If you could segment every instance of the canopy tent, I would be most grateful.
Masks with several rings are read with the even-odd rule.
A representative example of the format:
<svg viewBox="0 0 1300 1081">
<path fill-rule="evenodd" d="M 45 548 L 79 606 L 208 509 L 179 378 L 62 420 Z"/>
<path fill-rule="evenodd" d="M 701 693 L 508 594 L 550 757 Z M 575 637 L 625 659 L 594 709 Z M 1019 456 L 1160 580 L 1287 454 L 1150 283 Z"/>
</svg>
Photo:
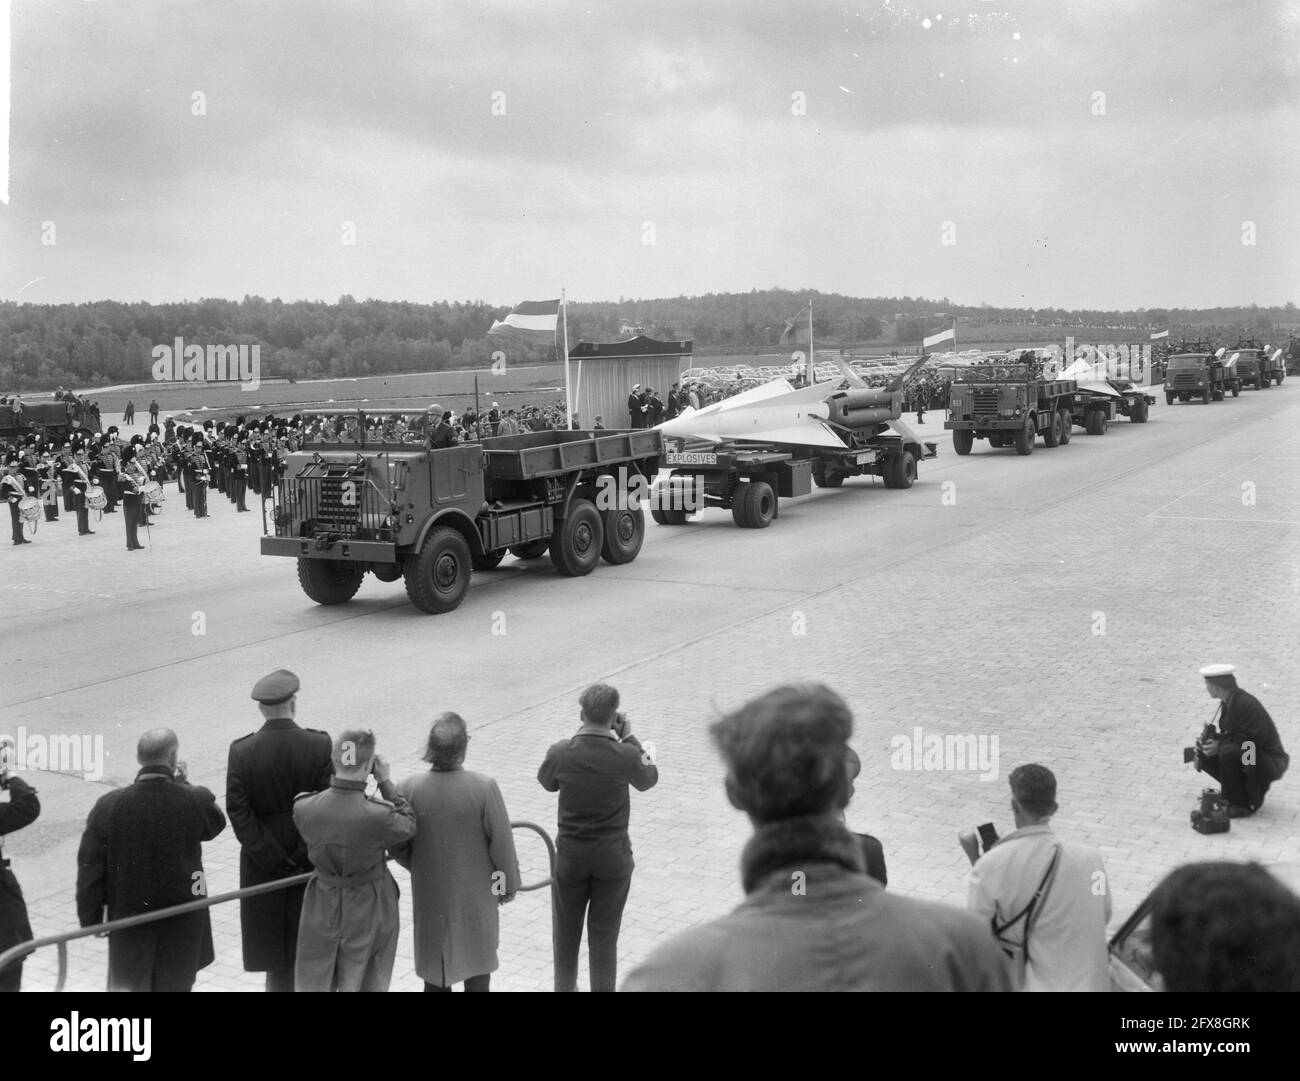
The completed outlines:
<svg viewBox="0 0 1300 1081">
<path fill-rule="evenodd" d="M 666 406 L 668 391 L 692 361 L 693 341 L 657 341 L 641 334 L 631 338 L 611 343 L 579 342 L 570 349 L 569 356 L 574 394 L 574 409 L 581 427 L 589 429 L 600 415 L 606 428 L 628 428 L 631 422 L 627 407 L 627 400 L 633 386 L 639 384 L 644 388 L 653 387 Z"/>
</svg>

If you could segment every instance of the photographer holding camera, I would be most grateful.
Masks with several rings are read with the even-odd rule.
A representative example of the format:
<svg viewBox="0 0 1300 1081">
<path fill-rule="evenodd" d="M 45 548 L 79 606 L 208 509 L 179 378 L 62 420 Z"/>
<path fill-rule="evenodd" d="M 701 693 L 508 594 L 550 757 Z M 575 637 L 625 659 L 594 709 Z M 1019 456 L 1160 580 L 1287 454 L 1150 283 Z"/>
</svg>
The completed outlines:
<svg viewBox="0 0 1300 1081">
<path fill-rule="evenodd" d="M 0 790 L 8 790 L 9 800 L 0 804 L 0 836 L 23 829 L 40 815 L 40 804 L 34 789 L 24 780 L 10 771 L 10 755 L 14 745 L 8 739 L 0 741 Z M 16 878 L 10 869 L 10 862 L 0 848 L 0 954 L 33 937 L 24 899 Z M 23 963 L 21 959 L 0 972 L 0 992 L 20 990 Z"/>
<path fill-rule="evenodd" d="M 1229 818 L 1249 817 L 1259 809 L 1272 782 L 1281 778 L 1289 765 L 1289 756 L 1284 751 L 1276 725 L 1258 699 L 1238 687 L 1235 677 L 1235 666 L 1228 664 L 1211 664 L 1200 669 L 1208 694 L 1221 702 L 1215 721 L 1208 725 L 1195 746 L 1195 767 L 1221 782 L 1223 796 L 1227 801 L 1226 813 Z"/>
<path fill-rule="evenodd" d="M 370 731 L 344 730 L 332 747 L 333 777 L 324 791 L 299 795 L 293 805 L 293 818 L 316 874 L 306 887 L 299 926 L 295 975 L 295 991 L 387 991 L 391 981 L 399 934 L 399 890 L 386 864 L 387 851 L 415 837 L 417 822 L 415 811 L 393 786 L 387 762 L 375 752 L 375 737 Z M 373 775 L 378 786 L 377 797 L 366 796 L 367 779 Z"/>
</svg>

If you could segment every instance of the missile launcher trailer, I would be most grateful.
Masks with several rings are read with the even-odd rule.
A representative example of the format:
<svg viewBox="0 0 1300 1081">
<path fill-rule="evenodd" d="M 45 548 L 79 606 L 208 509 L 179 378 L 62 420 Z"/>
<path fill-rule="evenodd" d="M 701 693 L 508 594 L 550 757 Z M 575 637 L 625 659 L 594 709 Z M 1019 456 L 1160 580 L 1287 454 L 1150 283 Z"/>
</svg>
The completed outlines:
<svg viewBox="0 0 1300 1081">
<path fill-rule="evenodd" d="M 948 418 L 944 428 L 953 432 L 954 448 L 959 455 L 969 455 L 976 439 L 987 439 L 994 448 L 1014 446 L 1019 455 L 1031 454 L 1040 434 L 1048 448 L 1069 443 L 1077 407 L 1086 423 L 1105 431 L 1100 405 L 1086 403 L 1075 379 L 1044 379 L 1041 364 L 1031 357 L 1007 362 L 987 362 L 956 370 L 950 393 Z"/>
<path fill-rule="evenodd" d="M 468 589 L 471 570 L 494 570 L 508 552 L 522 559 L 538 559 L 549 550 L 554 567 L 564 576 L 588 575 L 602 558 L 615 565 L 636 559 L 644 537 L 644 516 L 636 499 L 624 499 L 629 478 L 641 480 L 647 490 L 658 469 L 663 439 L 658 431 L 543 431 L 430 450 L 418 442 L 385 442 L 368 432 L 367 420 L 397 411 L 330 410 L 308 415 L 325 418 L 326 428 L 289 456 L 274 498 L 273 533 L 262 537 L 261 554 L 297 558 L 300 585 L 310 598 L 324 605 L 344 603 L 354 596 L 368 570 L 384 583 L 403 578 L 411 601 L 424 612 L 443 613 L 458 607 Z"/>
</svg>

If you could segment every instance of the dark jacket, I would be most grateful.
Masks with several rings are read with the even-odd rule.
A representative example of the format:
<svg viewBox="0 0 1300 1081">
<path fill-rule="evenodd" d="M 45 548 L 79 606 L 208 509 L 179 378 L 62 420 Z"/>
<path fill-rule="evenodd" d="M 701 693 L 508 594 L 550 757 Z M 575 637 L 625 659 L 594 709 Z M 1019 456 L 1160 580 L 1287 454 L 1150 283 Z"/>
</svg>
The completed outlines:
<svg viewBox="0 0 1300 1081">
<path fill-rule="evenodd" d="M 33 937 L 24 900 L 16 878 L 7 866 L 0 866 L 0 953 Z M 40 815 L 40 804 L 35 790 L 20 777 L 11 774 L 8 782 L 9 800 L 0 804 L 0 836 L 23 829 Z"/>
<path fill-rule="evenodd" d="M 267 720 L 260 730 L 231 743 L 228 760 L 226 802 L 230 823 L 240 844 L 240 888 L 256 885 L 312 870 L 306 847 L 293 821 L 293 801 L 299 793 L 320 791 L 328 787 L 332 771 L 330 737 L 324 732 L 302 728 L 289 718 Z M 298 922 L 305 884 L 240 901 L 240 910 L 244 967 L 248 971 L 291 968 L 295 961 Z"/>
<path fill-rule="evenodd" d="M 742 879 L 747 897 L 731 914 L 686 932 L 655 950 L 623 983 L 623 991 L 825 991 L 1012 990 L 1011 976 L 1005 958 L 986 927 L 972 916 L 953 907 L 890 893 L 864 873 L 859 841 L 834 819 L 819 816 L 791 819 L 760 827 L 742 853 Z"/>
<path fill-rule="evenodd" d="M 218 836 L 227 822 L 209 789 L 175 781 L 166 767 L 143 767 L 134 783 L 101 796 L 90 812 L 79 850 L 76 898 L 80 924 L 85 927 L 192 901 L 208 894 L 202 861 L 201 844 Z M 194 973 L 214 960 L 209 910 L 197 914 L 153 923 L 109 939 L 109 988 L 139 988 L 142 960 L 155 976 L 166 968 L 170 984 L 192 982 Z"/>
<path fill-rule="evenodd" d="M 1289 757 L 1283 747 L 1278 730 L 1270 715 L 1256 697 L 1241 689 L 1237 689 L 1223 702 L 1218 719 L 1219 730 L 1223 741 L 1238 745 L 1252 740 L 1257 748 L 1257 760 L 1269 762 L 1273 779 L 1280 778 L 1289 766 Z"/>
</svg>

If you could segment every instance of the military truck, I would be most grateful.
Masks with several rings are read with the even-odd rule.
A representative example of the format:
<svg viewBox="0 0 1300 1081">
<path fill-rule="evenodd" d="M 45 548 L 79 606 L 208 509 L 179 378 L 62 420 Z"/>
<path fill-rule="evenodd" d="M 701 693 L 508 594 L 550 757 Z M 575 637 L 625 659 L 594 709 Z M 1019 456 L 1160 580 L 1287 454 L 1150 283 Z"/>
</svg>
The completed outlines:
<svg viewBox="0 0 1300 1081">
<path fill-rule="evenodd" d="M 1224 361 L 1221 356 L 1201 351 L 1170 355 L 1164 383 L 1166 403 L 1172 405 L 1175 399 L 1185 403 L 1196 397 L 1208 404 L 1212 400 L 1222 400 L 1229 390 L 1234 398 L 1239 396 L 1242 384 L 1234 363 Z"/>
<path fill-rule="evenodd" d="M 382 441 L 383 419 L 399 410 L 324 410 L 304 415 L 309 433 L 300 450 L 289 455 L 274 497 L 272 528 L 261 539 L 261 554 L 296 558 L 300 586 L 311 599 L 323 605 L 343 604 L 355 595 L 367 571 L 384 583 L 403 578 L 409 598 L 422 612 L 445 613 L 460 605 L 469 587 L 471 570 L 493 571 L 508 553 L 527 561 L 547 554 L 561 576 L 588 575 L 602 559 L 611 564 L 628 564 L 638 556 L 645 533 L 644 517 L 635 488 L 648 492 L 663 450 L 659 431 L 542 431 L 429 450 L 419 443 Z"/>
<path fill-rule="evenodd" d="M 954 372 L 945 430 L 952 430 L 956 454 L 969 455 L 976 439 L 986 439 L 996 448 L 1014 446 L 1019 455 L 1030 455 L 1040 434 L 1048 448 L 1070 442 L 1074 414 L 1082 399 L 1076 379 L 1048 378 L 1038 357 L 1030 350 L 1001 360 L 986 361 Z M 1100 415 L 1100 405 L 1081 406 Z"/>
<path fill-rule="evenodd" d="M 1275 382 L 1280 383 L 1285 375 L 1281 360 L 1280 351 L 1271 351 L 1257 339 L 1243 338 L 1225 354 L 1229 362 L 1235 360 L 1236 372 L 1243 386 L 1249 385 L 1258 390 L 1266 389 Z"/>
<path fill-rule="evenodd" d="M 0 406 L 0 439 L 10 440 L 31 434 L 39 434 L 50 440 L 63 440 L 74 432 L 101 433 L 100 417 L 75 398 L 56 401 L 23 401 L 20 418 L 11 405 Z"/>
</svg>

